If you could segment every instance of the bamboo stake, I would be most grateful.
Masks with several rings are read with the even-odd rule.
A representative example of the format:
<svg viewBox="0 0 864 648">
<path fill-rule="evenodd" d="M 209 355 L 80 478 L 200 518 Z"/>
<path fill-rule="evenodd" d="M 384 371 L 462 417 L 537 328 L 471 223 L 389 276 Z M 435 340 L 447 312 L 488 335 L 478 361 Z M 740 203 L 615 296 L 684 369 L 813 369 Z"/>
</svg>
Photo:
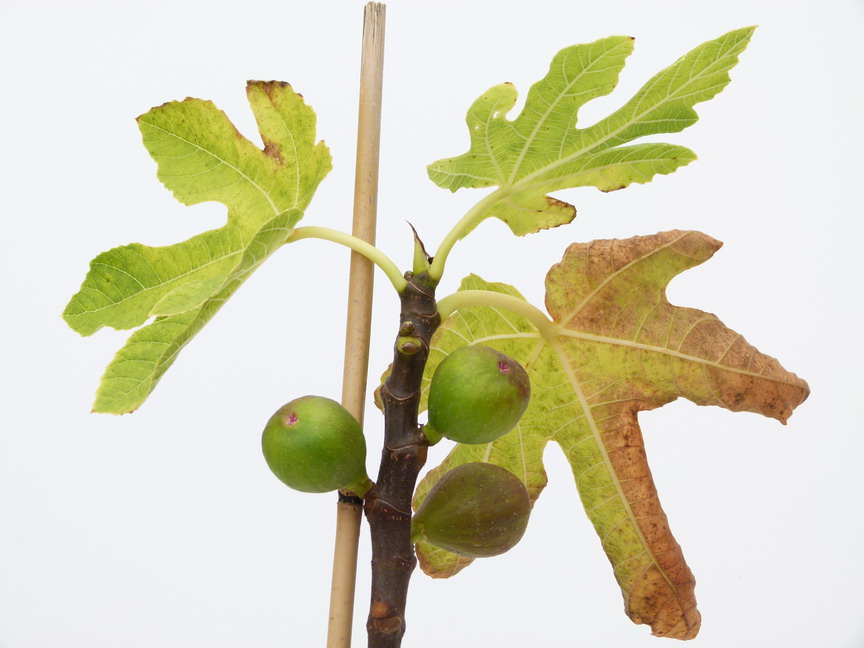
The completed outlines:
<svg viewBox="0 0 864 648">
<path fill-rule="evenodd" d="M 385 4 L 370 2 L 365 7 L 361 67 L 359 109 L 352 234 L 372 244 L 375 240 L 377 205 L 385 12 Z M 364 413 L 368 367 L 374 266 L 369 260 L 352 251 L 350 267 L 342 403 L 362 424 Z M 359 534 L 363 511 L 363 501 L 348 493 L 340 493 L 337 508 L 337 518 L 327 642 L 327 648 L 350 648 L 351 640 Z"/>
</svg>

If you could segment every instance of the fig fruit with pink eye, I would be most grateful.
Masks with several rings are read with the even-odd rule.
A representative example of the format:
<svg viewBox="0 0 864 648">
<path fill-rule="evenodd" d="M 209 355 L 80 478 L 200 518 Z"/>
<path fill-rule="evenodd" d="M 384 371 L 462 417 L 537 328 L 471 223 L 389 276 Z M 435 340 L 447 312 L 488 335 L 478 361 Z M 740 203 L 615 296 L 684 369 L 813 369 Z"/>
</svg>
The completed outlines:
<svg viewBox="0 0 864 648">
<path fill-rule="evenodd" d="M 440 363 L 434 372 L 429 389 L 427 436 L 433 443 L 442 436 L 461 443 L 471 444 L 488 443 L 502 436 L 515 427 L 528 405 L 530 397 L 530 382 L 526 370 L 514 359 L 492 348 L 479 345 L 468 345 L 455 350 Z"/>
<path fill-rule="evenodd" d="M 265 459 L 272 472 L 285 484 L 299 491 L 316 493 L 345 489 L 362 496 L 372 486 L 365 469 L 366 450 L 365 441 L 360 424 L 342 405 L 331 399 L 318 396 L 303 396 L 284 405 L 268 420 L 262 435 L 262 448 Z"/>
</svg>

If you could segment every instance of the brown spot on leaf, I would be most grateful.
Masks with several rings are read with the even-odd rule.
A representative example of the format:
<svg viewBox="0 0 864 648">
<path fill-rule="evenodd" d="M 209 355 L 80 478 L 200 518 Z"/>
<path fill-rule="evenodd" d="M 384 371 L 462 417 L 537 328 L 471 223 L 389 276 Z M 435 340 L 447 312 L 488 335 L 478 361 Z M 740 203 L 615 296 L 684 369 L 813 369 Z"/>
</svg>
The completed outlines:
<svg viewBox="0 0 864 648">
<path fill-rule="evenodd" d="M 263 150 L 264 154 L 276 160 L 280 165 L 284 163 L 283 159 L 277 145 L 271 141 L 265 139 L 265 146 Z"/>
</svg>

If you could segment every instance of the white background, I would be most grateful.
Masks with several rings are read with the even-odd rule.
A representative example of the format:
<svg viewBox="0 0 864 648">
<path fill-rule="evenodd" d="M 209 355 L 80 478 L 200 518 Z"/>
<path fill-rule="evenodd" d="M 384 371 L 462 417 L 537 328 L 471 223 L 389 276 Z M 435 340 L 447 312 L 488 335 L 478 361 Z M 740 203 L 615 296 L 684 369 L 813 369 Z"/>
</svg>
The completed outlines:
<svg viewBox="0 0 864 648">
<path fill-rule="evenodd" d="M 99 376 L 128 334 L 106 330 L 82 340 L 59 317 L 97 252 L 128 242 L 172 244 L 225 221 L 222 205 L 182 206 L 159 184 L 133 118 L 155 105 L 187 95 L 212 99 L 250 139 L 258 141 L 243 90 L 246 78 L 288 80 L 315 109 L 335 163 L 303 223 L 350 228 L 362 1 L 7 2 L 0 10 L 0 73 L 2 77 L 2 299 L 0 329 L 0 648 L 305 647 L 324 645 L 334 513 L 334 496 L 294 494 L 270 475 L 260 455 L 260 431 L 271 412 L 291 398 L 311 392 L 339 398 L 347 253 L 317 240 L 295 244 L 270 260 L 186 349 L 139 412 L 121 417 L 88 414 Z M 864 21 L 862 0 L 685 2 L 441 1 L 423 3 L 394 0 L 388 6 L 379 246 L 405 268 L 411 259 L 410 219 L 433 250 L 452 223 L 484 193 L 467 189 L 452 195 L 427 181 L 425 164 L 467 150 L 466 109 L 490 85 L 511 80 L 524 96 L 559 48 L 613 34 L 635 35 L 636 48 L 613 95 L 585 106 L 582 126 L 620 106 L 646 79 L 696 45 L 739 26 L 761 25 L 723 94 L 697 107 L 701 120 L 683 133 L 658 138 L 694 148 L 700 160 L 653 183 L 606 195 L 588 188 L 561 193 L 580 210 L 573 225 L 520 239 L 492 221 L 456 247 L 439 295 L 450 293 L 467 272 L 514 285 L 542 305 L 544 274 L 571 241 L 623 237 L 675 228 L 703 230 L 727 244 L 712 260 L 674 280 L 668 294 L 672 303 L 707 309 L 809 382 L 813 393 L 785 427 L 773 420 L 680 402 L 641 416 L 652 470 L 673 529 L 695 574 L 703 625 L 697 647 L 864 647 L 862 422 L 861 158 L 864 111 L 860 38 Z M 621 596 L 557 446 L 546 451 L 550 479 L 523 542 L 507 555 L 478 562 L 450 581 L 433 581 L 417 572 L 410 589 L 406 648 L 489 646 L 657 646 L 659 641 L 624 617 Z M 398 302 L 379 273 L 371 377 L 388 363 Z M 364 645 L 369 547 L 363 531 L 354 643 Z M 371 407 L 367 414 L 370 472 L 375 469 L 383 419 Z M 431 467 L 445 452 L 430 452 Z"/>
</svg>

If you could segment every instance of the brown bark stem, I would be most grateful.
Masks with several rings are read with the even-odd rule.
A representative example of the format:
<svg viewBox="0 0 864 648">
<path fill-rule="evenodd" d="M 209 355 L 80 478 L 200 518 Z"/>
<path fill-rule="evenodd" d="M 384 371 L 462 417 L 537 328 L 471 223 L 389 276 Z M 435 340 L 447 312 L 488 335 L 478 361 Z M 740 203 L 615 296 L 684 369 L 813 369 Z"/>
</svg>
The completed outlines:
<svg viewBox="0 0 864 648">
<path fill-rule="evenodd" d="M 372 546 L 372 581 L 370 611 L 367 623 L 370 648 L 399 648 L 405 631 L 405 608 L 409 581 L 416 564 L 411 535 L 411 501 L 418 474 L 426 460 L 427 444 L 418 423 L 421 384 L 432 335 L 440 323 L 434 296 L 435 283 L 426 273 L 416 276 L 407 273 L 408 285 L 402 294 L 399 332 L 396 341 L 391 372 L 380 393 L 385 415 L 385 436 L 378 478 L 374 487 L 366 496 L 365 511 L 370 527 Z"/>
</svg>

